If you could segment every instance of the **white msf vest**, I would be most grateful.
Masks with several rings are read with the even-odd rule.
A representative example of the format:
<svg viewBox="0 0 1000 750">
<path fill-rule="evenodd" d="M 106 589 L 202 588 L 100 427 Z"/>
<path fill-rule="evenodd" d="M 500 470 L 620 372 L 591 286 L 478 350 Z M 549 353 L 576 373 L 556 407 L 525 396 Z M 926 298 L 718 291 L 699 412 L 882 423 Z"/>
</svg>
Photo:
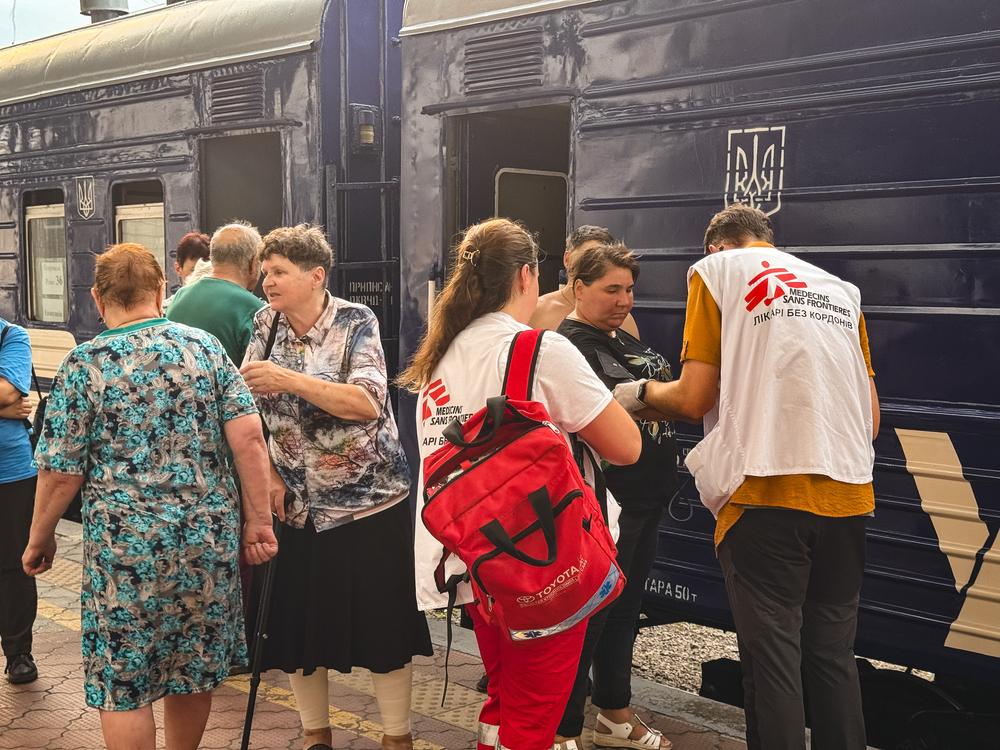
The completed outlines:
<svg viewBox="0 0 1000 750">
<path fill-rule="evenodd" d="M 703 503 L 716 515 L 747 477 L 817 473 L 845 483 L 864 484 L 871 482 L 874 457 L 869 379 L 859 339 L 860 293 L 856 287 L 807 262 L 768 246 L 721 251 L 699 261 L 689 269 L 688 280 L 697 272 L 722 311 L 720 396 L 714 409 L 704 417 L 705 438 L 688 454 L 685 464 L 692 473 Z"/>
</svg>

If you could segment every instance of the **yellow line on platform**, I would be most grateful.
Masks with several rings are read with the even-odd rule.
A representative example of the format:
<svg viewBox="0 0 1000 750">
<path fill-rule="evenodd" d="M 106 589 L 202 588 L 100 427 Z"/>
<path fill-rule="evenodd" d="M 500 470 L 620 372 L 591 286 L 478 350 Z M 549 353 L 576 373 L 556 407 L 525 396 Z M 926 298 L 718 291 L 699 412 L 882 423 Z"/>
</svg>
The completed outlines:
<svg viewBox="0 0 1000 750">
<path fill-rule="evenodd" d="M 331 705 L 328 709 L 331 727 L 348 731 L 368 738 L 379 743 L 383 733 L 380 725 L 367 720 L 362 717 Z M 296 711 L 298 710 L 293 692 L 261 681 L 258 696 L 268 702 L 283 706 Z M 245 693 L 250 693 L 250 678 L 247 674 L 229 678 L 224 684 Z M 414 750 L 444 750 L 444 747 L 416 738 L 413 744 Z"/>
<path fill-rule="evenodd" d="M 68 629 L 79 632 L 81 628 L 79 609 L 70 610 L 39 598 L 37 608 L 38 615 Z"/>
<path fill-rule="evenodd" d="M 330 705 L 329 712 L 331 726 L 371 739 L 377 743 L 381 740 L 382 733 L 381 726 L 358 715 Z M 79 632 L 81 628 L 79 609 L 71 610 L 39 598 L 37 609 L 38 615 L 69 630 Z M 267 683 L 262 680 L 259 689 L 258 698 L 296 711 L 298 711 L 293 692 Z M 244 693 L 249 693 L 250 687 L 249 675 L 229 677 L 224 684 Z M 414 742 L 414 750 L 444 750 L 443 747 L 417 738 Z"/>
</svg>

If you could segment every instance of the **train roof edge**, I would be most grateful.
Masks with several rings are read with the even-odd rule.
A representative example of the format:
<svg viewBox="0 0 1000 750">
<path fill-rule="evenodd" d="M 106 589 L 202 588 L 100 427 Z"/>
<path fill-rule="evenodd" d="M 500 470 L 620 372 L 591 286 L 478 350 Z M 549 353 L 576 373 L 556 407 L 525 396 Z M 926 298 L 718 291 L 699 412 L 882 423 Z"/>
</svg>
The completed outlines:
<svg viewBox="0 0 1000 750">
<path fill-rule="evenodd" d="M 408 36 L 439 31 L 550 11 L 566 7 L 593 4 L 603 0 L 536 0 L 532 2 L 512 2 L 508 0 L 466 0 L 462 5 L 462 9 L 456 12 L 454 0 L 407 0 L 403 11 L 403 27 L 400 32 L 400 36 Z"/>
<path fill-rule="evenodd" d="M 242 0 L 238 4 L 225 0 L 194 0 L 127 16 L 0 49 L 0 106 L 113 84 L 287 54 L 311 48 L 320 36 L 323 14 L 329 0 Z M 226 34 L 225 29 L 238 29 L 238 34 Z"/>
</svg>

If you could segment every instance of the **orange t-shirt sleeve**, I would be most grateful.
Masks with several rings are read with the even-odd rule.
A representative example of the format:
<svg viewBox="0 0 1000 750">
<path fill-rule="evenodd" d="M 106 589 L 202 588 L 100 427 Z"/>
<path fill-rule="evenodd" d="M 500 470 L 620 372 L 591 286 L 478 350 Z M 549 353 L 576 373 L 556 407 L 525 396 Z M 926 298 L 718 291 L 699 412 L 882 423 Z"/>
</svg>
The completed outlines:
<svg viewBox="0 0 1000 750">
<path fill-rule="evenodd" d="M 866 323 L 863 313 L 859 317 L 859 333 L 860 343 L 864 359 L 867 369 L 869 377 L 874 377 L 875 373 L 872 366 L 869 341 L 867 332 Z"/>
<path fill-rule="evenodd" d="M 721 310 L 699 274 L 694 273 L 689 282 L 687 304 L 680 361 L 695 360 L 721 367 Z"/>
</svg>

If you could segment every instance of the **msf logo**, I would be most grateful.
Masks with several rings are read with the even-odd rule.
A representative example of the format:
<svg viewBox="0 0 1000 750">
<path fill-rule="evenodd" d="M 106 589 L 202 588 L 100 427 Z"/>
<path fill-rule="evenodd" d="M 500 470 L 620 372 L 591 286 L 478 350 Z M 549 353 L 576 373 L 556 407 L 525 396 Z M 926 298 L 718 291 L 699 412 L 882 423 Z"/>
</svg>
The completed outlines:
<svg viewBox="0 0 1000 750">
<path fill-rule="evenodd" d="M 429 402 L 433 402 L 434 406 L 442 407 L 449 403 L 450 397 L 447 393 L 446 388 L 441 379 L 437 379 L 428 385 L 421 395 L 423 400 L 421 406 L 421 421 L 426 422 L 432 415 L 431 408 Z"/>
<path fill-rule="evenodd" d="M 761 265 L 765 269 L 748 282 L 747 286 L 751 287 L 744 299 L 747 311 L 752 312 L 762 302 L 767 308 L 776 300 L 784 296 L 786 288 L 799 289 L 807 289 L 807 284 L 797 278 L 795 274 L 784 268 L 772 268 L 768 262 L 762 261 Z"/>
<path fill-rule="evenodd" d="M 785 126 L 775 126 L 728 130 L 728 137 L 726 186 L 724 199 L 726 205 L 738 202 L 760 209 L 769 216 L 780 210 L 783 185 Z"/>
</svg>

